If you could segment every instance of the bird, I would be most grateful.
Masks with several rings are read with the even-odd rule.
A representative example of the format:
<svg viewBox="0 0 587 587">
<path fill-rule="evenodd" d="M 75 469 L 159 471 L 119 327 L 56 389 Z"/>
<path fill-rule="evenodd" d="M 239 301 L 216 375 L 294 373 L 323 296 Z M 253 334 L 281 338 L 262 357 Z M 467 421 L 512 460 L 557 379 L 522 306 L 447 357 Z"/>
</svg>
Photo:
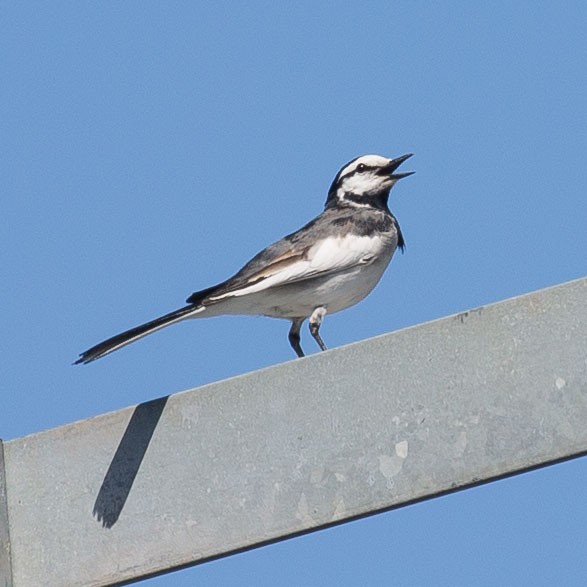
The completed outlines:
<svg viewBox="0 0 587 587">
<path fill-rule="evenodd" d="M 330 186 L 323 211 L 303 227 L 262 250 L 226 281 L 191 294 L 183 307 L 111 337 L 81 353 L 74 364 L 87 364 L 161 329 L 184 320 L 225 315 L 259 315 L 289 320 L 291 324 L 288 341 L 298 357 L 304 357 L 300 333 L 304 321 L 308 319 L 310 333 L 323 352 L 327 348 L 320 334 L 320 328 L 326 315 L 341 311 L 361 301 L 375 288 L 397 249 L 404 251 L 405 241 L 397 220 L 388 207 L 389 192 L 399 179 L 412 175 L 414 171 L 397 173 L 399 166 L 413 154 L 409 153 L 392 159 L 377 155 L 363 155 L 352 160 L 340 169 Z"/>
</svg>

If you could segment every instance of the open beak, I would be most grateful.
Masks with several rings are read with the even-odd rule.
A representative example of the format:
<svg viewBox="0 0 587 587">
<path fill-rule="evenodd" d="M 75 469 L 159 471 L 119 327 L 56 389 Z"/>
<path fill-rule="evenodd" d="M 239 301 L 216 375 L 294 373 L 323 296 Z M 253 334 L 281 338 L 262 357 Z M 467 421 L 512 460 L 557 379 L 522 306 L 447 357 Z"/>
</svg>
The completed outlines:
<svg viewBox="0 0 587 587">
<path fill-rule="evenodd" d="M 386 168 L 386 171 L 391 174 L 391 177 L 396 180 L 407 177 L 415 173 L 415 172 L 394 173 L 402 163 L 413 155 L 412 153 L 407 154 L 392 160 Z"/>
</svg>

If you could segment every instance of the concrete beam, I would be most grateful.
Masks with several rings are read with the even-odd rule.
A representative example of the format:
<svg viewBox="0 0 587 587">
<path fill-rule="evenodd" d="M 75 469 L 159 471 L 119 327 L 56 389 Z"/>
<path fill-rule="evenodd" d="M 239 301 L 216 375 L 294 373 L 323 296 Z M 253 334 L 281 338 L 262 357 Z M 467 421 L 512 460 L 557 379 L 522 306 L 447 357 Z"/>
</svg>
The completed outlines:
<svg viewBox="0 0 587 587">
<path fill-rule="evenodd" d="M 13 586 L 96 586 L 120 584 L 462 488 L 587 453 L 587 278 L 376 338 L 44 432 L 4 443 L 6 492 L 0 491 L 0 545 L 10 537 L 10 557 L 0 550 L 0 579 L 11 574 Z"/>
</svg>

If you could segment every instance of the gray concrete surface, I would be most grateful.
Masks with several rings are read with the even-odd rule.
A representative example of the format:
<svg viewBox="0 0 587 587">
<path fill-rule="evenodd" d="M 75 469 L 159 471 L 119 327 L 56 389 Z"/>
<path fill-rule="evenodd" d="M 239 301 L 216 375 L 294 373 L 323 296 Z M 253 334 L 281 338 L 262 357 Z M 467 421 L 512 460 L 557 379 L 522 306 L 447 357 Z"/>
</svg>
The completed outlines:
<svg viewBox="0 0 587 587">
<path fill-rule="evenodd" d="M 587 278 L 376 338 L 44 432 L 4 443 L 6 482 L 14 587 L 113 585 L 257 545 L 516 472 L 587 452 Z"/>
</svg>

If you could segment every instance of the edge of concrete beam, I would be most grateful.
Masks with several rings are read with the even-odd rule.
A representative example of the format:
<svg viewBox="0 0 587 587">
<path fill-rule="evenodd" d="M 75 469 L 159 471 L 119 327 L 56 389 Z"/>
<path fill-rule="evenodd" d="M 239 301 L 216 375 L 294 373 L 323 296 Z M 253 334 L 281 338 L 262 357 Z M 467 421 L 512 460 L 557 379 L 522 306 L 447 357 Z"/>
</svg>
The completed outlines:
<svg viewBox="0 0 587 587">
<path fill-rule="evenodd" d="M 8 506 L 6 490 L 6 484 L 3 441 L 0 439 L 0 584 L 4 587 L 12 587 L 12 575 L 10 545 L 10 530 L 8 514 Z"/>
</svg>

